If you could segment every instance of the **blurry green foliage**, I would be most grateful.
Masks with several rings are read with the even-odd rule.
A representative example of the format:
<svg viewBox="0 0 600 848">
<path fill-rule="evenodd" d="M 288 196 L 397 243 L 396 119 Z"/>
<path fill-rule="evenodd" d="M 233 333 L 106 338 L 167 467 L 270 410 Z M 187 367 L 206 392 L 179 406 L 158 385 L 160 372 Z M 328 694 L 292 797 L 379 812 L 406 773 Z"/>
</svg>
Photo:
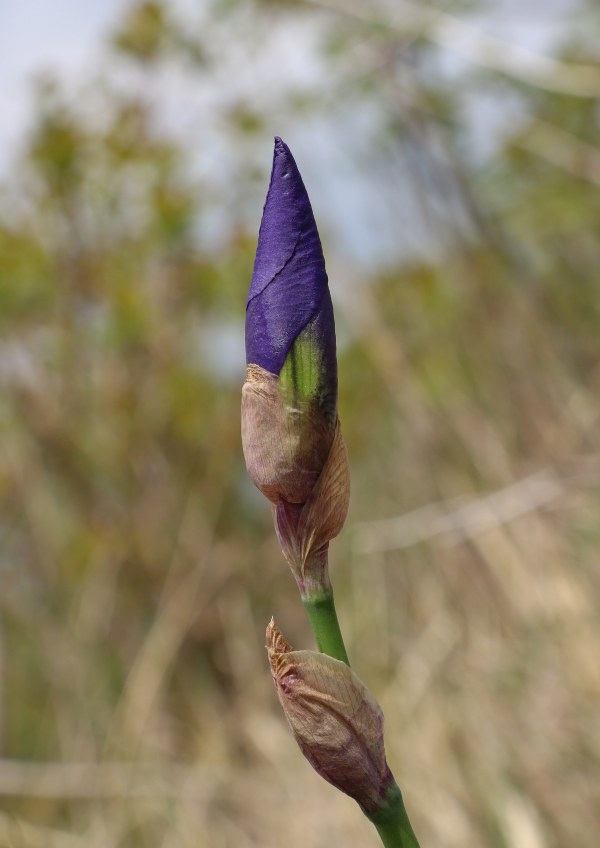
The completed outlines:
<svg viewBox="0 0 600 848">
<path fill-rule="evenodd" d="M 149 1 L 132 5 L 113 37 L 112 42 L 115 50 L 132 59 L 148 65 L 154 64 L 163 59 L 177 57 L 191 61 L 192 65 L 200 67 L 204 66 L 206 61 L 205 51 L 200 39 L 197 35 L 186 30 L 185 25 L 180 23 L 173 14 L 169 14 L 169 3 Z"/>
<path fill-rule="evenodd" d="M 169 35 L 169 27 L 165 3 L 159 2 L 143 2 L 132 7 L 130 12 L 124 21 L 121 29 L 114 38 L 114 44 L 120 50 L 142 60 L 151 60 L 160 56 Z"/>
</svg>

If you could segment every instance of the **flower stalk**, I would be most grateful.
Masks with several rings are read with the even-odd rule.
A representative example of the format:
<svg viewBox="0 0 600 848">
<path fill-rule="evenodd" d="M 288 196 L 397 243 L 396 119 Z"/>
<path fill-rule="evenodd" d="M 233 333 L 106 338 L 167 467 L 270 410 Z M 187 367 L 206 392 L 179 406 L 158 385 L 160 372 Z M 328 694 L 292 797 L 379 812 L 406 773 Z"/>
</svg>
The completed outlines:
<svg viewBox="0 0 600 848">
<path fill-rule="evenodd" d="M 350 664 L 341 631 L 335 607 L 333 591 L 321 594 L 303 595 L 302 600 L 308 616 L 317 646 L 319 651 L 345 663 Z"/>
<path fill-rule="evenodd" d="M 388 790 L 388 794 L 381 806 L 375 813 L 366 815 L 375 826 L 385 848 L 420 848 L 412 827 L 403 801 L 401 791 L 394 780 Z"/>
</svg>

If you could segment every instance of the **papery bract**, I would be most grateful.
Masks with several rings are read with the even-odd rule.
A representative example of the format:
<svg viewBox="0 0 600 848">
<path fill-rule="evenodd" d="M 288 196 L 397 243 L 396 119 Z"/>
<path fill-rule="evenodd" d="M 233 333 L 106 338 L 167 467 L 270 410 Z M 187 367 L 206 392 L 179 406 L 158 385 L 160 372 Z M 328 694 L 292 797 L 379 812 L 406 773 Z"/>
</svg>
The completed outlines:
<svg viewBox="0 0 600 848">
<path fill-rule="evenodd" d="M 267 646 L 271 670 L 280 701 L 300 749 L 316 771 L 329 782 L 356 800 L 367 814 L 373 814 L 384 804 L 393 779 L 385 757 L 383 737 L 383 713 L 367 688 L 345 663 L 323 654 L 310 651 L 294 651 L 272 620 L 267 629 Z"/>
</svg>

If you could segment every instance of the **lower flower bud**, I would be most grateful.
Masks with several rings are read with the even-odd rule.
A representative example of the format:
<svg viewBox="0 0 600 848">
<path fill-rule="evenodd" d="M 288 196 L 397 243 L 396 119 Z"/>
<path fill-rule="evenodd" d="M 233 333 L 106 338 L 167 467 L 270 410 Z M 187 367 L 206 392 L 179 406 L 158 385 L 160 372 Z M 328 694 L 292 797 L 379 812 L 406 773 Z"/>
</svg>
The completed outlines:
<svg viewBox="0 0 600 848">
<path fill-rule="evenodd" d="M 367 688 L 346 664 L 323 654 L 310 651 L 293 651 L 272 620 L 267 629 L 267 646 L 271 670 L 280 701 L 300 749 L 316 771 L 326 780 L 356 800 L 367 815 L 375 813 L 383 804 L 393 779 L 385 757 L 383 737 L 383 713 Z"/>
</svg>

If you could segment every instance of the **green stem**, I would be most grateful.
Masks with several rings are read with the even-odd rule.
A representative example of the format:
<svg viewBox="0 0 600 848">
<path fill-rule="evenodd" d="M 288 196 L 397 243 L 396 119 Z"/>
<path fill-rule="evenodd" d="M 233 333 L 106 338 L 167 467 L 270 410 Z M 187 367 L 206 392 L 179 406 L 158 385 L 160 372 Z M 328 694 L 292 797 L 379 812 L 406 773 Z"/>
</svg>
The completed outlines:
<svg viewBox="0 0 600 848">
<path fill-rule="evenodd" d="M 375 826 L 385 848 L 419 848 L 419 844 L 410 823 L 403 801 L 401 791 L 394 781 L 381 808 L 375 813 L 367 816 Z"/>
<path fill-rule="evenodd" d="M 349 666 L 349 662 L 338 621 L 334 601 L 333 593 L 331 590 L 323 594 L 303 596 L 302 600 L 308 615 L 319 651 L 344 662 Z"/>
</svg>

